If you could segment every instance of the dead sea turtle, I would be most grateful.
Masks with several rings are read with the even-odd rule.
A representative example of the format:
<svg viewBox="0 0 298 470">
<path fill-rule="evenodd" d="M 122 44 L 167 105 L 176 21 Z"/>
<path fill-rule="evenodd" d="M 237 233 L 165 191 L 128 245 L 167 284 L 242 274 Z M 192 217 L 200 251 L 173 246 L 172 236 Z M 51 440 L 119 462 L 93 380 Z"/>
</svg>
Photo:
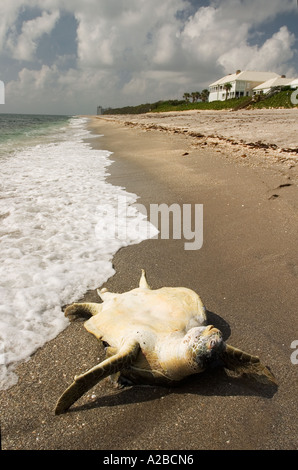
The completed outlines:
<svg viewBox="0 0 298 470">
<path fill-rule="evenodd" d="M 87 391 L 103 378 L 116 375 L 117 380 L 127 380 L 133 383 L 150 384 L 174 384 L 188 376 L 202 372 L 213 362 L 220 360 L 226 368 L 247 374 L 262 382 L 276 382 L 270 371 L 260 362 L 258 358 L 226 344 L 223 340 L 222 333 L 212 325 L 207 325 L 206 311 L 200 298 L 195 292 L 187 288 L 164 287 L 156 290 L 150 289 L 143 269 L 142 271 L 139 287 L 122 294 L 110 293 L 104 289 L 98 292 L 104 303 L 76 303 L 66 308 L 65 315 L 71 317 L 81 314 L 93 315 L 84 324 L 85 328 L 103 342 L 106 346 L 107 359 L 81 375 L 75 377 L 74 381 L 65 391 L 57 402 L 55 413 L 60 414 L 64 412 Z"/>
</svg>

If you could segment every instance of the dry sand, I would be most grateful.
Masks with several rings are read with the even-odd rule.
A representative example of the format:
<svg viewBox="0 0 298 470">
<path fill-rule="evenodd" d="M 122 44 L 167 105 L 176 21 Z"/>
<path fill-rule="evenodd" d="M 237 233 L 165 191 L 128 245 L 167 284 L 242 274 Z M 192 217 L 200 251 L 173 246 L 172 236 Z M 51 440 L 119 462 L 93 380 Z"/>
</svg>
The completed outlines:
<svg viewBox="0 0 298 470">
<path fill-rule="evenodd" d="M 254 150 L 262 151 L 261 155 L 273 157 L 280 161 L 291 156 L 295 157 L 298 153 L 298 140 L 297 136 L 298 124 L 298 108 L 291 109 L 265 109 L 237 111 L 199 111 L 195 110 L 180 112 L 156 113 L 149 113 L 141 115 L 104 116 L 100 117 L 132 127 L 137 126 L 145 130 L 155 130 L 184 134 L 195 138 L 194 145 L 199 146 L 210 145 L 232 151 L 234 156 L 238 154 L 242 156 L 247 152 L 252 155 Z"/>
<path fill-rule="evenodd" d="M 58 397 L 76 374 L 92 366 L 104 355 L 95 339 L 84 330 L 83 323 L 73 323 L 55 339 L 36 352 L 28 362 L 18 367 L 19 383 L 0 394 L 2 450 L 37 449 L 147 450 L 252 449 L 298 449 L 297 404 L 297 365 L 291 363 L 291 343 L 298 338 L 297 324 L 298 278 L 297 233 L 298 226 L 297 152 L 281 149 L 297 149 L 296 125 L 298 110 L 267 110 L 258 112 L 191 113 L 93 118 L 89 123 L 93 131 L 104 136 L 92 140 L 92 145 L 113 151 L 110 182 L 124 187 L 140 196 L 139 202 L 148 207 L 153 203 L 204 204 L 204 245 L 199 251 L 184 251 L 184 240 L 151 240 L 119 250 L 114 259 L 116 274 L 105 285 L 111 290 L 121 292 L 137 286 L 141 268 L 145 268 L 152 287 L 184 285 L 198 292 L 207 306 L 210 322 L 221 328 L 228 343 L 258 355 L 271 368 L 279 384 L 277 390 L 245 379 L 230 378 L 223 370 L 207 371 L 177 388 L 149 387 L 131 387 L 117 391 L 105 380 L 80 399 L 65 415 L 55 416 L 53 410 Z M 87 292 L 85 299 L 96 300 L 95 292 Z M 268 146 L 246 146 L 260 141 Z"/>
</svg>

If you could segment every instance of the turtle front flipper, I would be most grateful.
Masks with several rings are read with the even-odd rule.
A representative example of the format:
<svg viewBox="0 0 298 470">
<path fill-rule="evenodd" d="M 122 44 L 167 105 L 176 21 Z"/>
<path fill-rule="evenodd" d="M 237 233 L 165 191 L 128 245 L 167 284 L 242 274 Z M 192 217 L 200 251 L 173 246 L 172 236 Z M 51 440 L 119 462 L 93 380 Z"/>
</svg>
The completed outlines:
<svg viewBox="0 0 298 470">
<path fill-rule="evenodd" d="M 117 354 L 110 357 L 81 375 L 75 377 L 74 381 L 65 391 L 61 396 L 56 405 L 55 414 L 61 414 L 68 410 L 70 406 L 74 403 L 85 393 L 101 380 L 108 376 L 128 367 L 135 359 L 139 351 L 140 347 L 138 342 L 129 342 L 124 345 Z"/>
<path fill-rule="evenodd" d="M 274 376 L 266 366 L 260 362 L 260 360 L 257 356 L 253 356 L 245 352 L 226 344 L 225 348 L 221 354 L 221 358 L 223 362 L 225 367 L 230 370 L 234 371 L 240 374 L 246 375 L 253 378 L 259 382 L 266 384 L 273 384 L 278 385 Z"/>
</svg>

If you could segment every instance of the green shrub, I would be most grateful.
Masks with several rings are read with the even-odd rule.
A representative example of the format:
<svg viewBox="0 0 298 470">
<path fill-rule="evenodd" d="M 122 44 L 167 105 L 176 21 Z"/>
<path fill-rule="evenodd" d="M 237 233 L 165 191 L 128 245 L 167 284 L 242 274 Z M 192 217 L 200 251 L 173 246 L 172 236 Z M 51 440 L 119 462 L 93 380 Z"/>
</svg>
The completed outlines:
<svg viewBox="0 0 298 470">
<path fill-rule="evenodd" d="M 209 110 L 240 109 L 248 105 L 248 109 L 271 108 L 291 108 L 296 106 L 291 103 L 291 96 L 293 89 L 286 87 L 286 89 L 270 97 L 266 98 L 265 96 L 261 95 L 260 101 L 251 102 L 251 98 L 245 97 L 230 99 L 222 101 L 204 102 L 197 102 L 193 103 L 182 100 L 174 100 L 160 101 L 153 103 L 148 103 L 135 106 L 129 106 L 121 108 L 109 109 L 105 110 L 103 114 L 142 114 L 150 112 L 166 112 L 175 111 L 198 110 Z"/>
</svg>

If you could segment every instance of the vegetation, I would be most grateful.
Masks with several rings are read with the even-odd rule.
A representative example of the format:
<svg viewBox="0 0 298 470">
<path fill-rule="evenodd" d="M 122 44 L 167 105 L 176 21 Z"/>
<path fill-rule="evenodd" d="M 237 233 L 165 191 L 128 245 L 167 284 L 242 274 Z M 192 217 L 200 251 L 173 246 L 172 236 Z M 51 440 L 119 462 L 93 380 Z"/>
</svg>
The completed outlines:
<svg viewBox="0 0 298 470">
<path fill-rule="evenodd" d="M 114 109 L 106 109 L 103 114 L 141 114 L 149 112 L 159 112 L 180 111 L 197 109 L 198 110 L 207 110 L 238 109 L 245 108 L 249 109 L 262 108 L 292 108 L 296 106 L 291 103 L 291 95 L 294 90 L 287 87 L 269 97 L 262 96 L 258 101 L 254 101 L 250 98 L 244 97 L 219 101 L 208 102 L 208 90 L 203 90 L 200 94 L 199 99 L 196 94 L 199 92 L 189 93 L 185 93 L 182 100 L 176 100 L 160 101 L 153 103 L 142 104 L 137 106 L 130 106 Z"/>
<path fill-rule="evenodd" d="M 157 102 L 155 103 L 150 103 L 142 104 L 135 106 L 128 106 L 121 108 L 109 108 L 104 110 L 102 114 L 141 114 L 153 111 L 158 105 L 161 102 Z M 177 103 L 184 103 L 184 101 L 177 101 Z"/>
<path fill-rule="evenodd" d="M 271 96 L 264 100 L 259 101 L 253 104 L 253 108 L 290 108 L 297 107 L 297 104 L 295 107 L 295 105 L 291 103 L 291 94 L 292 94 L 294 90 L 290 88 L 286 89 L 284 86 L 285 89 Z"/>
<path fill-rule="evenodd" d="M 209 94 L 209 90 L 205 89 L 200 92 L 184 93 L 183 97 L 184 99 L 187 103 L 190 102 L 190 98 L 191 98 L 193 103 L 197 102 L 200 100 L 204 102 L 208 101 Z"/>
<path fill-rule="evenodd" d="M 229 81 L 228 83 L 225 83 L 224 86 L 224 90 L 226 91 L 226 95 L 225 99 L 227 100 L 228 99 L 228 95 L 232 87 L 232 85 Z"/>
<path fill-rule="evenodd" d="M 198 110 L 216 110 L 229 109 L 234 108 L 237 104 L 247 100 L 247 98 L 241 98 L 239 99 L 233 99 L 226 101 L 215 101 L 210 103 L 206 101 L 204 102 L 198 102 L 194 103 L 186 102 L 185 101 L 178 105 L 172 103 L 172 101 L 168 101 L 160 102 L 158 106 L 152 112 L 161 112 L 176 111 L 193 110 L 197 109 Z"/>
</svg>

